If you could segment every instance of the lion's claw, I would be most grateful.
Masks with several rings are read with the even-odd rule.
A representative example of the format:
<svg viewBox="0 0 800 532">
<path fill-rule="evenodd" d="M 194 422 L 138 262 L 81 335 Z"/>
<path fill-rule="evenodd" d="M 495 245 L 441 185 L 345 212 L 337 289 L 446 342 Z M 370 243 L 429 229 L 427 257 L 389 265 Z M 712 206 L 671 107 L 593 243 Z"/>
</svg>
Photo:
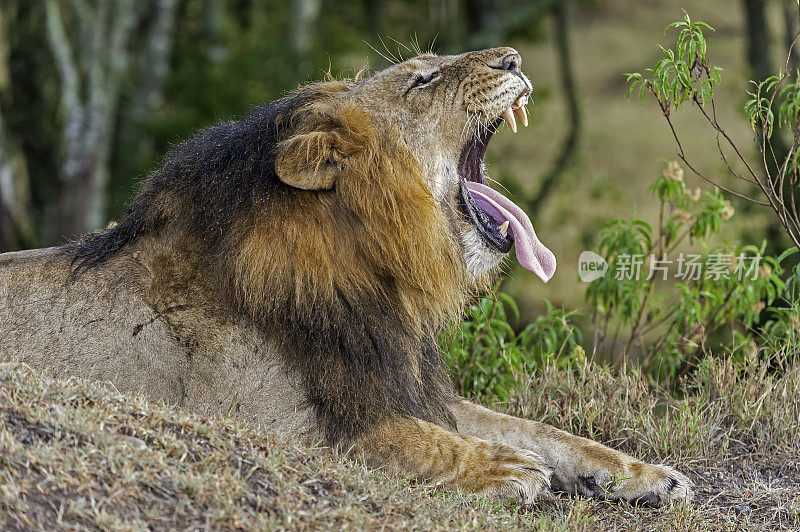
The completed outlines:
<svg viewBox="0 0 800 532">
<path fill-rule="evenodd" d="M 634 461 L 627 465 L 628 473 L 622 472 L 614 474 L 603 468 L 590 474 L 571 476 L 565 472 L 557 470 L 552 479 L 552 485 L 554 490 L 579 494 L 584 496 L 616 500 L 624 500 L 639 506 L 658 506 L 672 501 L 691 500 L 693 494 L 690 480 L 684 475 L 667 466 L 646 464 Z"/>
</svg>

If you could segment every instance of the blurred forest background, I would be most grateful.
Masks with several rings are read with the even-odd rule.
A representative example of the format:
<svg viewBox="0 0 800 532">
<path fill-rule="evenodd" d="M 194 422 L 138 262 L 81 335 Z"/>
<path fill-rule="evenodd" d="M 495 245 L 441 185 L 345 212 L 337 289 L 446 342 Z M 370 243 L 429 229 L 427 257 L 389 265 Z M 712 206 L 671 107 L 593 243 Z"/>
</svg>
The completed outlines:
<svg viewBox="0 0 800 532">
<path fill-rule="evenodd" d="M 544 296 L 559 305 L 580 306 L 584 288 L 577 280 L 577 255 L 596 244 L 598 229 L 617 215 L 657 221 L 657 202 L 646 189 L 676 151 L 658 111 L 626 100 L 625 72 L 636 71 L 660 58 L 654 42 L 669 22 L 682 18 L 682 9 L 717 28 L 709 35 L 714 63 L 724 67 L 723 83 L 717 92 L 719 118 L 740 143 L 757 151 L 742 109 L 748 82 L 777 71 L 797 26 L 796 0 L 527 0 L 288 0 L 0 0 L 0 251 L 54 245 L 106 224 L 123 210 L 137 182 L 155 168 L 169 147 L 215 121 L 243 116 L 251 105 L 278 97 L 305 82 L 323 77 L 326 70 L 344 78 L 363 67 L 382 68 L 389 63 L 383 56 L 409 56 L 416 45 L 443 54 L 499 45 L 512 45 L 522 52 L 524 70 L 534 82 L 532 125 L 514 137 L 505 130 L 493 140 L 486 159 L 490 171 L 530 213 L 540 237 L 558 256 L 560 270 L 546 287 L 524 271 L 512 270 L 503 287 L 519 301 L 524 319 L 535 317 Z M 713 137 L 690 117 L 675 117 L 700 170 L 711 177 L 725 174 Z M 765 210 L 733 202 L 748 220 L 730 221 L 737 239 L 758 245 L 767 234 L 778 248 L 787 244 Z"/>
</svg>

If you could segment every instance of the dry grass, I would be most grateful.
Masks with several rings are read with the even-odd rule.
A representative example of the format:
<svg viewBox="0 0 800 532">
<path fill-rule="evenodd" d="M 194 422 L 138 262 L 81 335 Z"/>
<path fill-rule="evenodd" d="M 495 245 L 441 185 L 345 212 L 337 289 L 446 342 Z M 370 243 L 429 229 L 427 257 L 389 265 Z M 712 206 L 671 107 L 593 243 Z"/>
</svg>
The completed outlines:
<svg viewBox="0 0 800 532">
<path fill-rule="evenodd" d="M 48 529 L 63 528 L 119 530 L 172 529 L 286 529 L 403 528 L 434 529 L 530 527 L 534 516 L 472 497 L 460 497 L 368 469 L 355 461 L 338 459 L 325 449 L 302 449 L 289 443 L 280 443 L 230 419 L 204 419 L 135 397 L 123 397 L 104 385 L 49 379 L 25 366 L 0 364 L 0 529 Z"/>
<path fill-rule="evenodd" d="M 521 382 L 508 405 L 497 405 L 512 414 L 547 422 L 583 436 L 598 440 L 648 461 L 672 465 L 688 474 L 696 484 L 697 497 L 692 509 L 656 517 L 647 512 L 606 509 L 603 503 L 587 503 L 600 509 L 597 519 L 609 528 L 676 526 L 681 518 L 688 529 L 707 527 L 725 529 L 737 527 L 796 530 L 800 528 L 800 365 L 789 366 L 784 356 L 776 355 L 769 364 L 755 359 L 735 365 L 728 359 L 706 359 L 693 377 L 677 386 L 682 396 L 677 398 L 652 385 L 648 379 L 634 371 L 618 373 L 591 364 L 578 368 L 572 377 L 566 379 L 563 371 L 550 368 Z"/>
<path fill-rule="evenodd" d="M 731 530 L 737 527 L 798 530 L 800 521 L 800 367 L 785 369 L 782 376 L 755 363 L 736 369 L 727 361 L 708 362 L 695 380 L 681 385 L 685 397 L 676 400 L 632 371 L 621 375 L 588 364 L 571 375 L 551 368 L 522 382 L 510 403 L 499 408 L 531 418 L 545 420 L 650 460 L 678 465 L 698 484 L 695 505 L 652 510 L 564 496 L 534 508 L 499 504 L 434 488 L 365 468 L 360 462 L 336 457 L 327 449 L 304 449 L 290 443 L 281 443 L 233 420 L 201 418 L 136 397 L 122 396 L 105 385 L 51 379 L 25 366 L 0 364 L 0 528 L 5 529 L 298 529 L 481 529 L 593 530 L 598 529 Z"/>
</svg>

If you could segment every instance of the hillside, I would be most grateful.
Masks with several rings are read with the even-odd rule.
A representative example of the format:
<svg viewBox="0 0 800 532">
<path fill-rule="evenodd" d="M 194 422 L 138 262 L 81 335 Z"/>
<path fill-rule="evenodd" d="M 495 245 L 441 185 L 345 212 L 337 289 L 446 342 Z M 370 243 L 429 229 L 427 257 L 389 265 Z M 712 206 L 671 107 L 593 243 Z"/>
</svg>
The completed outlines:
<svg viewBox="0 0 800 532">
<path fill-rule="evenodd" d="M 687 383 L 684 400 L 672 400 L 635 374 L 618 376 L 589 364 L 572 375 L 550 368 L 537 377 L 522 381 L 506 411 L 552 422 L 653 461 L 664 461 L 679 467 L 696 482 L 697 496 L 694 506 L 653 510 L 559 495 L 532 508 L 489 502 L 367 469 L 358 460 L 335 456 L 328 448 L 310 449 L 279 442 L 229 418 L 201 418 L 137 397 L 124 396 L 105 385 L 52 379 L 23 365 L 0 364 L 0 528 L 7 530 L 56 529 L 152 530 L 185 529 L 376 529 L 407 530 L 501 529 L 573 530 L 610 529 L 732 530 L 736 527 L 795 530 L 800 526 L 800 401 L 794 392 L 800 385 L 800 368 L 794 368 L 779 380 L 752 366 L 737 377 L 729 363 L 715 362 L 704 368 L 705 383 Z"/>
</svg>

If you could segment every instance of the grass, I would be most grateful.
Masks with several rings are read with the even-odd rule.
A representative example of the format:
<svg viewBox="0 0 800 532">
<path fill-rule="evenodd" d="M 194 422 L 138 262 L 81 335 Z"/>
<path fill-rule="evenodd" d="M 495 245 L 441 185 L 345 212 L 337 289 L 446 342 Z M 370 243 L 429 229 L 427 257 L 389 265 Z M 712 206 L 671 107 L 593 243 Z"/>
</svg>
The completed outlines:
<svg viewBox="0 0 800 532">
<path fill-rule="evenodd" d="M 533 507 L 496 503 L 368 469 L 356 459 L 337 456 L 327 448 L 312 449 L 276 440 L 232 419 L 199 417 L 136 397 L 120 395 L 107 385 L 54 379 L 23 365 L 0 364 L 0 529 L 58 528 L 132 530 L 159 529 L 403 529 L 670 530 L 799 529 L 800 518 L 800 366 L 774 369 L 787 361 L 776 355 L 771 365 L 748 363 L 736 367 L 726 360 L 706 361 L 694 380 L 680 383 L 678 399 L 655 387 L 635 371 L 613 372 L 588 363 L 569 373 L 552 367 L 520 380 L 508 403 L 497 407 L 514 414 L 549 422 L 652 461 L 671 463 L 687 473 L 697 485 L 695 505 L 645 509 L 560 495 Z"/>
<path fill-rule="evenodd" d="M 368 469 L 355 460 L 340 459 L 326 449 L 309 449 L 277 441 L 231 419 L 198 417 L 135 397 L 126 397 L 101 384 L 53 380 L 23 365 L 0 365 L 0 503 L 0 529 L 96 528 L 114 530 L 172 529 L 377 528 L 388 526 L 398 528 L 446 529 L 487 526 L 497 528 L 530 524 L 532 517 L 473 497 L 461 497 Z"/>
<path fill-rule="evenodd" d="M 680 518 L 684 520 L 679 529 L 705 528 L 733 529 L 737 527 L 796 530 L 800 527 L 800 365 L 788 365 L 784 356 L 776 355 L 769 364 L 755 358 L 735 365 L 728 359 L 706 359 L 693 377 L 680 383 L 678 398 L 651 384 L 649 379 L 633 371 L 615 372 L 589 364 L 579 367 L 572 376 L 565 376 L 563 371 L 550 368 L 520 383 L 505 410 L 512 414 L 544 421 L 581 435 L 597 440 L 647 461 L 672 465 L 687 474 L 694 481 L 697 495 L 693 508 L 654 519 L 647 513 L 608 508 L 596 517 L 605 527 L 625 529 L 635 523 L 644 527 L 678 527 Z"/>
</svg>

